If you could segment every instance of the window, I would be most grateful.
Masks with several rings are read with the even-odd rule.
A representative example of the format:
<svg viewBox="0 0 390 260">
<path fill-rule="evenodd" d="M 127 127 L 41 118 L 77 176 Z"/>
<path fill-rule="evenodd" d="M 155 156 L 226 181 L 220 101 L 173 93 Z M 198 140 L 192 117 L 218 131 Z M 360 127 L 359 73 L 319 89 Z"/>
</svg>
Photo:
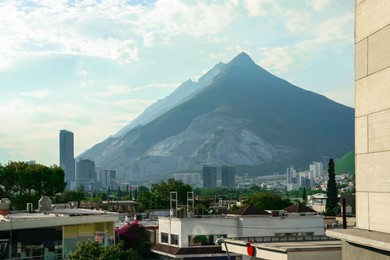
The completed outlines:
<svg viewBox="0 0 390 260">
<path fill-rule="evenodd" d="M 168 243 L 168 234 L 166 233 L 161 232 L 161 243 Z"/>
<path fill-rule="evenodd" d="M 226 233 L 225 235 L 193 235 L 188 237 L 189 241 L 189 246 L 198 246 L 211 245 L 215 245 L 215 241 L 220 237 L 222 237 L 226 238 L 227 237 Z"/>
<path fill-rule="evenodd" d="M 178 245 L 178 237 L 179 239 L 178 235 L 172 234 L 171 235 L 171 244 L 174 245 Z"/>
</svg>

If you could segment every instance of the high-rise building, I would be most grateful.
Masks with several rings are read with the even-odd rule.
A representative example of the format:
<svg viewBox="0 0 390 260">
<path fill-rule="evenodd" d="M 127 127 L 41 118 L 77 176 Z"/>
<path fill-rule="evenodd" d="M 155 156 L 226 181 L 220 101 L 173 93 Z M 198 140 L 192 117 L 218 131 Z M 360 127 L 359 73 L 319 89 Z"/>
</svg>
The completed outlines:
<svg viewBox="0 0 390 260">
<path fill-rule="evenodd" d="M 216 188 L 217 186 L 217 167 L 213 165 L 205 165 L 204 164 L 202 173 L 203 183 L 203 187 L 208 188 Z"/>
<path fill-rule="evenodd" d="M 116 170 L 109 170 L 101 169 L 100 171 L 99 169 L 97 176 L 97 180 L 103 188 L 107 189 L 108 188 L 112 189 L 116 189 L 118 185 L 117 180 L 117 174 Z"/>
<path fill-rule="evenodd" d="M 66 130 L 60 130 L 59 138 L 60 166 L 64 171 L 65 173 L 65 182 L 67 182 L 67 189 L 74 189 L 75 187 L 75 170 L 74 147 L 74 133 Z"/>
<path fill-rule="evenodd" d="M 293 167 L 292 165 L 288 167 L 287 170 L 287 183 L 292 183 L 292 178 L 296 177 L 295 176 L 296 170 L 295 172 L 294 165 Z"/>
<path fill-rule="evenodd" d="M 390 259 L 390 209 L 387 205 L 390 200 L 390 142 L 389 134 L 390 122 L 390 7 L 390 0 L 356 0 L 355 15 L 355 168 L 356 190 L 356 228 L 350 228 L 339 230 L 327 230 L 328 235 L 344 240 L 342 246 L 342 254 L 343 260 L 351 259 L 358 260 L 375 259 L 379 260 Z"/>
<path fill-rule="evenodd" d="M 233 166 L 223 165 L 221 168 L 221 178 L 222 186 L 225 187 L 230 188 L 234 188 L 235 186 L 235 167 Z"/>
<path fill-rule="evenodd" d="M 200 185 L 200 173 L 174 173 L 173 176 L 175 180 L 180 180 L 187 184 L 191 185 L 192 186 L 196 187 Z"/>
<path fill-rule="evenodd" d="M 96 183 L 97 179 L 97 175 L 95 169 L 95 165 L 94 161 L 87 159 L 80 159 L 76 164 L 76 181 L 78 186 L 83 186 L 86 190 L 90 190 L 94 189 L 94 184 Z"/>
<path fill-rule="evenodd" d="M 315 178 L 321 176 L 323 173 L 323 163 L 321 162 L 312 162 L 309 167 L 311 172 L 313 173 L 314 177 Z"/>
</svg>

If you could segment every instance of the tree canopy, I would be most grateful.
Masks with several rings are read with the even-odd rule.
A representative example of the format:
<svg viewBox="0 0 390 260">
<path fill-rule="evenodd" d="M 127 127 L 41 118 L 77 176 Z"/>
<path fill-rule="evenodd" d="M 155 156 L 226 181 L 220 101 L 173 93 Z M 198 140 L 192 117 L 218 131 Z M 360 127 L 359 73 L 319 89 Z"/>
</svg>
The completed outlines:
<svg viewBox="0 0 390 260">
<path fill-rule="evenodd" d="M 279 195 L 271 192 L 257 192 L 247 195 L 247 196 L 244 201 L 244 204 L 249 205 L 266 210 L 280 210 L 292 205 L 292 203 L 289 199 L 285 198 L 283 198 Z"/>
<path fill-rule="evenodd" d="M 64 181 L 65 172 L 59 167 L 54 165 L 49 167 L 39 164 L 33 164 L 25 162 L 10 162 L 5 165 L 0 165 L 0 194 L 3 197 L 7 197 L 11 199 L 11 204 L 16 208 L 25 208 L 26 202 L 37 202 L 41 196 L 52 196 L 65 190 L 66 183 Z"/>
<path fill-rule="evenodd" d="M 187 192 L 192 191 L 192 186 L 188 185 L 181 181 L 171 178 L 166 181 L 161 180 L 160 182 L 152 184 L 151 190 L 143 186 L 138 187 L 136 194 L 136 199 L 138 203 L 137 207 L 140 212 L 147 209 L 166 209 L 170 207 L 170 192 L 177 192 L 178 198 L 178 203 L 184 205 L 187 203 Z"/>
<path fill-rule="evenodd" d="M 72 260 L 88 259 L 95 260 L 111 260 L 124 259 L 133 260 L 138 259 L 136 252 L 132 250 L 128 250 L 124 249 L 124 243 L 119 243 L 105 247 L 100 243 L 90 240 L 85 241 L 79 241 L 77 245 L 77 249 L 73 252 L 67 255 L 67 259 Z"/>
<path fill-rule="evenodd" d="M 184 205 L 187 203 L 187 192 L 192 191 L 192 186 L 188 185 L 181 181 L 171 178 L 166 181 L 161 181 L 158 183 L 152 184 L 152 188 L 151 190 L 152 194 L 152 198 L 154 208 L 170 208 L 170 192 L 177 192 L 178 199 L 178 203 Z"/>
</svg>

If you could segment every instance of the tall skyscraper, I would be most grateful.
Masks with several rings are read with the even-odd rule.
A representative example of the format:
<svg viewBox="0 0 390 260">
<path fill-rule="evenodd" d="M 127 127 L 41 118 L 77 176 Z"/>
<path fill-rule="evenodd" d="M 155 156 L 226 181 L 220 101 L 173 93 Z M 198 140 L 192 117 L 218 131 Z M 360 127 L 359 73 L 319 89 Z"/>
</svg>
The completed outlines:
<svg viewBox="0 0 390 260">
<path fill-rule="evenodd" d="M 83 186 L 86 190 L 90 190 L 96 188 L 94 185 L 95 184 L 97 180 L 97 176 L 95 168 L 95 164 L 94 161 L 87 159 L 80 159 L 76 164 L 76 178 L 77 186 Z"/>
<path fill-rule="evenodd" d="M 60 151 L 60 166 L 65 172 L 65 182 L 67 182 L 67 189 L 74 189 L 75 187 L 75 170 L 74 147 L 74 133 L 66 130 L 60 130 L 59 138 L 60 140 L 60 145 L 59 143 Z"/>
<path fill-rule="evenodd" d="M 235 186 L 235 167 L 233 166 L 223 165 L 221 168 L 221 178 L 222 186 L 225 187 L 230 188 L 234 188 Z"/>
<path fill-rule="evenodd" d="M 217 167 L 213 165 L 205 165 L 204 164 L 202 173 L 203 181 L 203 187 L 210 188 L 216 188 L 217 186 Z"/>
</svg>

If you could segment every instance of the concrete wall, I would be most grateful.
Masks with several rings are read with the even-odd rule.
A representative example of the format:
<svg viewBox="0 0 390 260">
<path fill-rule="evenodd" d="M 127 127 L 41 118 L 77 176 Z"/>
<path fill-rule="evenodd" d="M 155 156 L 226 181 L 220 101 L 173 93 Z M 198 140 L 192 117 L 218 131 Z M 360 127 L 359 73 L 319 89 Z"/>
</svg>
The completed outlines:
<svg viewBox="0 0 390 260">
<path fill-rule="evenodd" d="M 63 226 L 63 250 L 64 256 L 71 251 L 74 251 L 77 247 L 77 242 L 81 240 L 90 240 L 95 241 L 95 235 L 99 232 L 104 233 L 105 237 L 105 242 L 109 244 L 114 244 L 114 222 L 102 222 L 100 223 L 94 223 L 73 225 Z"/>
<path fill-rule="evenodd" d="M 386 205 L 390 198 L 390 70 L 390 0 L 356 0 L 355 41 L 355 78 L 356 82 L 355 127 L 356 178 L 356 202 L 357 206 L 356 215 L 358 228 L 390 233 L 390 208 Z"/>
<path fill-rule="evenodd" d="M 256 248 L 255 256 L 251 258 L 247 257 L 247 249 L 245 246 L 236 244 L 228 244 L 228 248 L 229 252 L 233 252 L 237 254 L 241 254 L 244 256 L 243 259 L 249 259 L 253 260 L 257 259 L 268 260 L 314 260 L 312 259 L 319 260 L 340 260 L 342 253 L 340 249 L 335 249 L 313 250 L 299 250 L 292 252 L 281 252 L 271 248 L 269 249 Z M 356 258 L 350 258 L 351 260 Z M 299 242 L 297 245 L 299 246 Z"/>
<path fill-rule="evenodd" d="M 175 234 L 179 235 L 179 247 L 188 247 L 188 237 L 192 235 L 218 235 L 216 234 L 226 235 L 229 237 L 237 236 L 236 222 L 235 218 L 172 218 L 159 218 L 159 233 L 163 232 L 170 234 Z M 161 244 L 161 237 L 159 234 L 159 241 Z"/>
<path fill-rule="evenodd" d="M 368 249 L 364 247 L 349 243 L 345 241 L 343 241 L 342 248 L 342 259 L 366 260 L 390 260 L 390 253 L 388 252 L 377 250 L 373 250 L 373 248 Z"/>
</svg>

